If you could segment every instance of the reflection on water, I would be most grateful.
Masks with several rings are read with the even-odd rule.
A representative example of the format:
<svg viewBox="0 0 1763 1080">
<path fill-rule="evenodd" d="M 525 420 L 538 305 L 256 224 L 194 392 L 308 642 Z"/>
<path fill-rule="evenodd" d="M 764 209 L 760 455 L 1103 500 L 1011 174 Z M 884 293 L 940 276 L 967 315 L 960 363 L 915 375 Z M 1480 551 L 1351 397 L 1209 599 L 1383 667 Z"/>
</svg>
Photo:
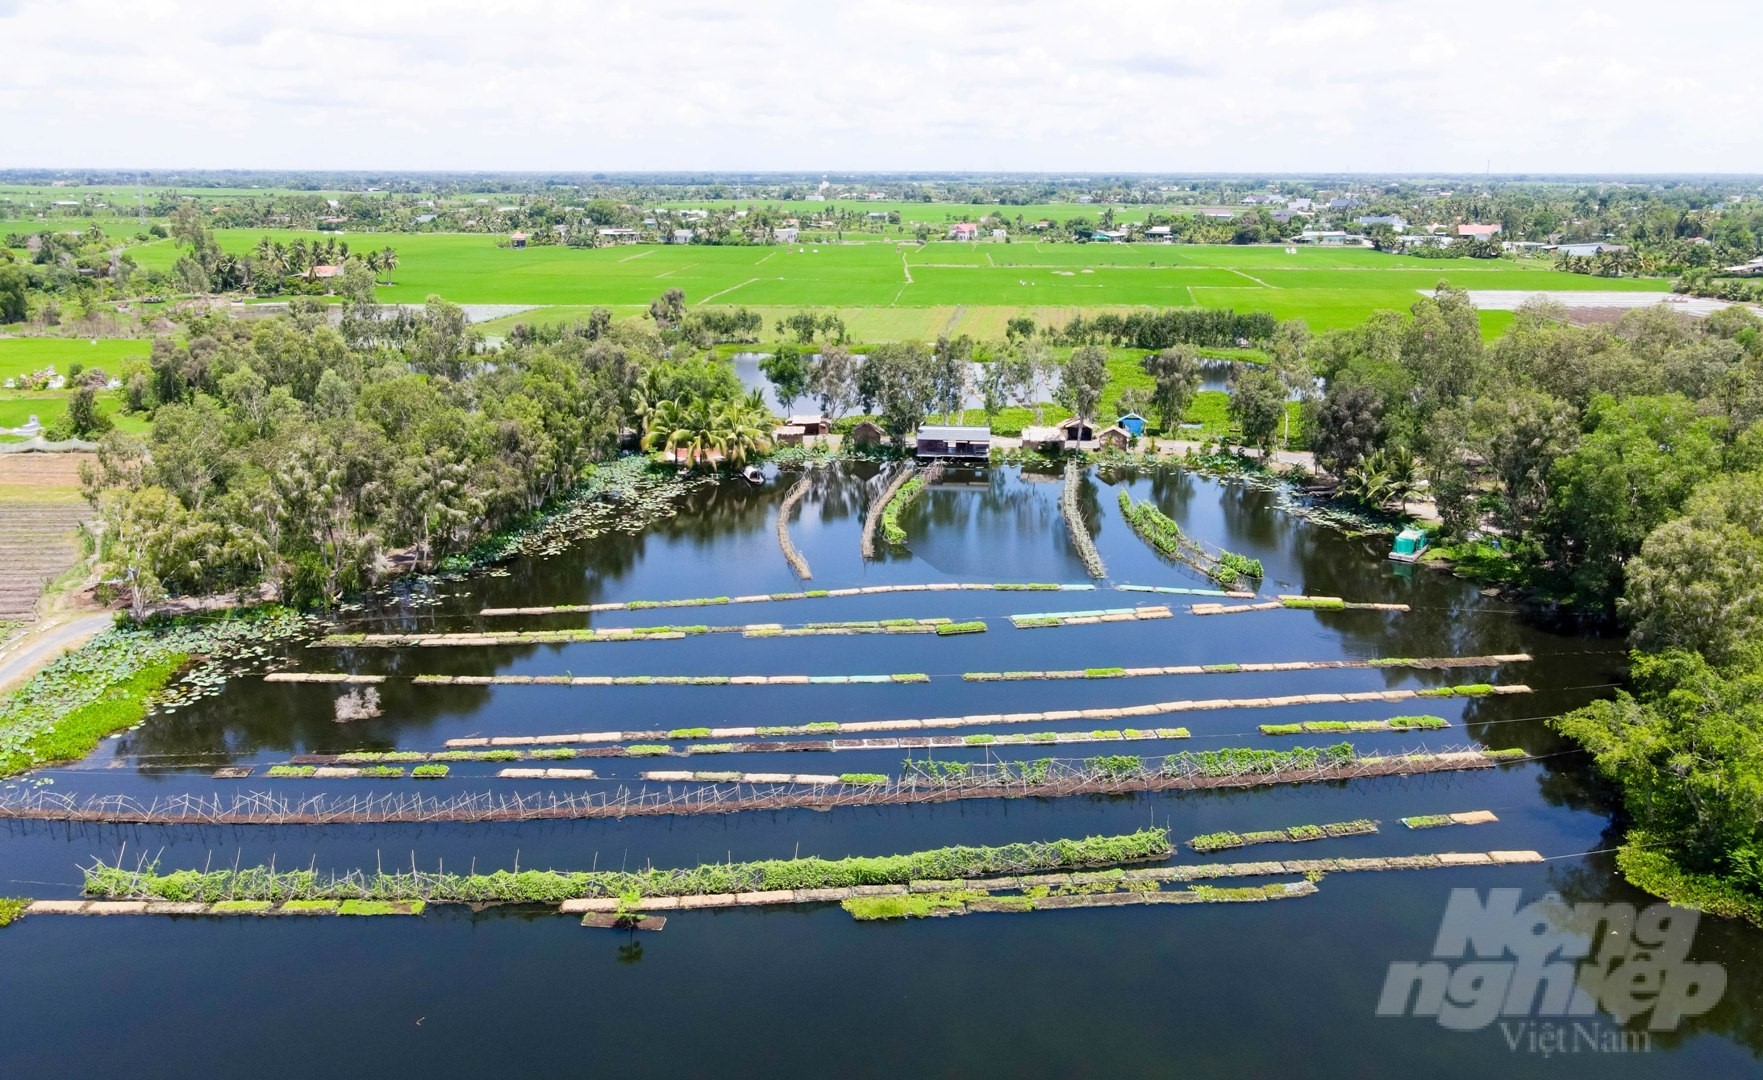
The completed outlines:
<svg viewBox="0 0 1763 1080">
<path fill-rule="evenodd" d="M 386 674 L 382 716 L 341 725 L 331 720 L 338 687 L 247 680 L 108 742 L 88 762 L 45 775 L 68 793 L 238 792 L 207 774 L 219 762 L 267 765 L 294 753 L 364 748 L 437 750 L 446 739 L 476 735 L 870 719 L 1076 708 L 1177 699 L 1441 685 L 1489 675 L 1398 669 L 1045 683 L 965 683 L 962 671 L 1522 652 L 1537 658 L 1490 675 L 1536 688 L 1530 696 L 1184 713 L 1193 740 L 1142 751 L 1296 744 L 1257 732 L 1260 723 L 1438 712 L 1454 725 L 1442 732 L 1354 736 L 1367 751 L 1480 743 L 1557 756 L 1491 771 L 1269 789 L 699 818 L 466 826 L 202 829 L 0 825 L 0 894 L 70 895 L 85 859 L 146 851 L 170 867 L 264 862 L 325 868 L 685 865 L 727 859 L 872 853 L 1171 826 L 1177 836 L 1369 817 L 1385 822 L 1380 834 L 1323 843 L 1339 855 L 1528 848 L 1564 858 L 1538 866 L 1412 874 L 1329 874 L 1318 897 L 1287 904 L 1055 913 L 859 927 L 834 908 L 682 914 L 639 943 L 538 912 L 436 910 L 423 920 L 27 920 L 0 933 L 0 999 L 9 1002 L 0 1076 L 92 1075 L 109 1063 L 105 1041 L 89 1039 L 89 1016 L 130 1017 L 131 1071 L 165 1076 L 196 1010 L 229 1033 L 203 1050 L 211 1075 L 278 1075 L 292 1000 L 304 1029 L 347 1040 L 364 1070 L 395 1077 L 504 1073 L 513 1047 L 525 1071 L 568 1072 L 588 1044 L 599 1068 L 676 1075 L 713 1060 L 764 1060 L 773 1075 L 825 1075 L 824 1031 L 864 1046 L 859 1072 L 877 1075 L 1123 1075 L 1152 1057 L 1203 1074 L 1272 1075 L 1302 1046 L 1306 1074 L 1488 1075 L 1514 1063 L 1498 1031 L 1458 1035 L 1425 1020 L 1376 1020 L 1372 1012 L 1389 962 L 1427 957 L 1451 887 L 1503 885 L 1594 900 L 1639 900 L 1599 852 L 1614 843 L 1604 796 L 1540 719 L 1606 693 L 1622 673 L 1621 643 L 1535 623 L 1456 578 L 1387 562 L 1383 538 L 1349 539 L 1274 510 L 1272 496 L 1172 469 L 1091 472 L 1080 499 L 1113 583 L 1204 586 L 1196 573 L 1147 549 L 1118 513 L 1118 492 L 1150 500 L 1200 540 L 1263 560 L 1262 593 L 1303 592 L 1411 604 L 1410 612 L 1284 612 L 1203 618 L 1185 614 L 1155 622 L 1017 631 L 1007 615 L 1152 602 L 1132 593 L 930 592 L 740 605 L 489 619 L 481 608 L 755 594 L 936 580 L 1086 582 L 1060 520 L 1058 475 L 1005 469 L 950 470 L 901 516 L 908 542 L 868 564 L 858 554 L 864 514 L 882 486 L 876 464 L 819 467 L 789 532 L 815 573 L 804 587 L 778 552 L 774 515 L 796 472 L 701 489 L 643 534 L 613 533 L 550 558 L 515 561 L 490 576 L 440 584 L 434 605 L 388 603 L 346 620 L 344 629 L 446 630 L 941 617 L 988 621 L 980 635 L 762 639 L 717 634 L 671 642 L 290 651 L 299 668 Z M 1723 1003 L 1634 1061 L 1563 1055 L 1546 1066 L 1562 1076 L 1756 1071 L 1759 932 L 1708 920 L 1694 954 L 1724 962 L 1732 984 Z M 415 687 L 410 674 L 811 674 L 930 673 L 928 687 Z M 895 771 L 900 752 L 854 751 L 831 755 L 749 754 L 740 768 Z M 462 764 L 428 794 L 549 789 L 494 779 L 495 765 Z M 1414 833 L 1395 824 L 1404 815 L 1487 808 L 1498 824 Z M 264 781 L 251 789 L 360 793 L 406 791 L 414 781 Z M 695 1016 L 658 1041 L 631 1028 L 631 1015 Z M 607 786 L 633 782 L 639 762 L 597 759 Z M 949 753 L 951 757 L 1036 756 L 1033 746 Z M 1044 987 L 1057 971 L 1058 993 L 998 993 L 999 986 Z M 1132 1036 L 1070 1040 L 1069 1032 L 1107 1030 Z M 778 1025 L 776 1016 L 813 1014 L 814 1025 Z"/>
</svg>

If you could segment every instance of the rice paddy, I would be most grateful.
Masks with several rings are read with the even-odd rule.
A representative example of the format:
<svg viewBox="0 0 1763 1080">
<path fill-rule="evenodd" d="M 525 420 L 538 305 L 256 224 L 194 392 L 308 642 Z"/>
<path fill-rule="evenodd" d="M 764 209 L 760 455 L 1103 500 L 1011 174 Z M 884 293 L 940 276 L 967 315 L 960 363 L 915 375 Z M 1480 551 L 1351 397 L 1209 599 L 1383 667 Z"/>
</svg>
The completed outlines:
<svg viewBox="0 0 1763 1080">
<path fill-rule="evenodd" d="M 490 325 L 493 332 L 515 322 L 573 318 L 595 305 L 634 315 L 667 288 L 683 289 L 689 304 L 748 306 L 770 316 L 801 307 L 837 308 L 854 335 L 863 340 L 928 338 L 944 332 L 1000 337 L 1005 319 L 1019 313 L 1059 323 L 1079 310 L 1188 306 L 1270 312 L 1280 318 L 1304 318 L 1315 330 L 1355 325 L 1376 309 L 1404 310 L 1442 280 L 1464 288 L 1666 291 L 1664 279 L 1610 279 L 1560 273 L 1541 263 L 1462 259 L 1422 259 L 1357 249 L 1139 244 L 1107 245 L 937 241 L 924 245 L 886 241 L 758 247 L 629 246 L 588 249 L 548 246 L 519 249 L 498 246 L 501 237 L 466 234 L 352 234 L 344 238 L 361 244 L 393 243 L 401 260 L 392 282 L 379 289 L 384 302 L 421 303 L 434 294 L 460 304 L 532 304 L 555 310 L 523 313 Z M 173 244 L 161 242 L 130 249 L 144 268 L 168 269 L 178 256 Z M 247 253 L 266 231 L 218 230 L 215 238 L 228 252 Z M 1483 314 L 1484 329 L 1494 333 L 1510 323 L 1510 312 Z M 275 232 L 277 241 L 319 235 Z"/>
</svg>

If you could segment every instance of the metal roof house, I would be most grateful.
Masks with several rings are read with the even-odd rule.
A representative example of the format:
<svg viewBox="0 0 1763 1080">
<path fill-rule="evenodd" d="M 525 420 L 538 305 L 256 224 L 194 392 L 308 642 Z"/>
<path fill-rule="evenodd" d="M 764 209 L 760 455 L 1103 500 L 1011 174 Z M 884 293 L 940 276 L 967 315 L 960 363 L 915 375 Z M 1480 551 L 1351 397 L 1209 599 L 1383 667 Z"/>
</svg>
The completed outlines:
<svg viewBox="0 0 1763 1080">
<path fill-rule="evenodd" d="M 915 455 L 920 459 L 948 459 L 978 461 L 989 460 L 991 444 L 991 430 L 984 426 L 921 426 L 916 433 Z"/>
</svg>

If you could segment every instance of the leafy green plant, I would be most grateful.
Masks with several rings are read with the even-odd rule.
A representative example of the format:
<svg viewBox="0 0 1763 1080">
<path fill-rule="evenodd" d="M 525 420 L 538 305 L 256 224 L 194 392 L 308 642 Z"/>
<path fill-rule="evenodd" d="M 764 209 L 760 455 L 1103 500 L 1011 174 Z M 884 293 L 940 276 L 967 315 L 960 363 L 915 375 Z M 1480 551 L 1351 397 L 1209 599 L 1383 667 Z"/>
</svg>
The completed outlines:
<svg viewBox="0 0 1763 1080">
<path fill-rule="evenodd" d="M 972 633 L 980 633 L 986 631 L 986 623 L 978 620 L 943 624 L 937 626 L 935 631 L 938 636 L 948 636 Z"/>
<path fill-rule="evenodd" d="M 267 776 L 271 778 L 308 778 L 314 776 L 317 767 L 309 765 L 274 765 L 268 769 Z"/>
<path fill-rule="evenodd" d="M 689 727 L 672 729 L 668 734 L 669 739 L 689 739 L 706 738 L 711 735 L 711 729 L 707 727 Z"/>
<path fill-rule="evenodd" d="M 1101 667 L 1084 669 L 1084 678 L 1097 679 L 1118 677 L 1124 674 L 1124 667 Z"/>
<path fill-rule="evenodd" d="M 337 909 L 337 915 L 345 916 L 421 915 L 425 905 L 422 900 L 387 901 L 379 900 L 347 899 L 340 902 Z"/>
<path fill-rule="evenodd" d="M 1449 815 L 1435 814 L 1433 815 L 1421 815 L 1402 818 L 1402 824 L 1411 829 L 1424 829 L 1451 825 L 1453 823 Z"/>
<path fill-rule="evenodd" d="M 841 906 L 858 921 L 870 921 L 901 918 L 923 918 L 953 914 L 964 909 L 968 901 L 985 898 L 987 894 L 978 890 L 954 890 L 945 892 L 915 893 L 896 896 L 854 897 L 842 901 Z"/>
<path fill-rule="evenodd" d="M 426 779 L 444 778 L 449 774 L 450 766 L 443 764 L 425 764 L 414 767 L 411 774 L 413 778 Z"/>
<path fill-rule="evenodd" d="M 837 732 L 840 726 L 838 722 L 827 721 L 813 722 L 803 726 L 802 730 L 809 734 L 828 734 Z"/>
<path fill-rule="evenodd" d="M 359 771 L 359 776 L 365 778 L 402 778 L 405 774 L 404 768 L 399 766 L 385 766 L 370 766 L 362 767 Z"/>
<path fill-rule="evenodd" d="M 965 736 L 963 740 L 965 745 L 973 746 L 990 745 L 996 742 L 996 736 L 988 734 L 976 734 Z"/>
<path fill-rule="evenodd" d="M 26 910 L 32 902 L 31 898 L 0 897 L 0 928 L 7 926 L 23 916 Z"/>
<path fill-rule="evenodd" d="M 670 746 L 663 744 L 652 744 L 639 743 L 628 745 L 625 749 L 626 755 L 631 757 L 660 756 L 669 754 L 673 751 Z"/>
<path fill-rule="evenodd" d="M 841 783 L 849 785 L 878 785 L 885 784 L 890 780 L 885 774 L 869 773 L 843 773 L 839 778 Z"/>
</svg>

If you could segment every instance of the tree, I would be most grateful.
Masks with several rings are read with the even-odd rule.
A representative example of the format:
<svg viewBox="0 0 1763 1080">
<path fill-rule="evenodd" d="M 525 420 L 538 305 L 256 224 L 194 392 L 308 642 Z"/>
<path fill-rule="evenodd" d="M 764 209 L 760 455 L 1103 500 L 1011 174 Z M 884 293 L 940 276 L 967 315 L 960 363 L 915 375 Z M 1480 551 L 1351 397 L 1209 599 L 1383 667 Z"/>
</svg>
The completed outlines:
<svg viewBox="0 0 1763 1080">
<path fill-rule="evenodd" d="M 1260 449 L 1264 456 L 1270 451 L 1286 412 L 1287 395 L 1285 385 L 1276 373 L 1260 365 L 1240 365 L 1233 374 L 1231 381 L 1231 395 L 1227 410 L 1229 416 L 1238 425 L 1244 444 Z"/>
<path fill-rule="evenodd" d="M 0 266 L 0 323 L 13 323 L 23 321 L 28 315 L 28 279 L 23 269 L 12 265 Z"/>
<path fill-rule="evenodd" d="M 1763 820 L 1763 676 L 1752 666 L 1722 672 L 1694 653 L 1671 650 L 1657 655 L 1635 652 L 1630 676 L 1634 689 L 1560 717 L 1554 725 L 1590 751 L 1598 771 L 1621 786 L 1626 809 L 1647 838 L 1668 846 L 1673 856 L 1690 870 L 1728 875 L 1753 894 L 1763 891 L 1759 877 L 1759 822 Z"/>
<path fill-rule="evenodd" d="M 1132 387 L 1122 391 L 1116 400 L 1116 409 L 1119 415 L 1135 414 L 1142 415 L 1150 409 L 1151 393 L 1145 389 L 1140 387 Z"/>
<path fill-rule="evenodd" d="M 697 399 L 685 402 L 663 401 L 657 405 L 643 440 L 644 449 L 676 455 L 682 452 L 693 467 L 711 463 L 719 456 L 733 464 L 740 464 L 753 452 L 765 448 L 766 433 L 742 404 Z"/>
<path fill-rule="evenodd" d="M 1063 368 L 1055 400 L 1071 410 L 1082 426 L 1089 426 L 1089 422 L 1095 418 L 1107 380 L 1107 352 L 1103 347 L 1090 345 L 1075 349 Z"/>
<path fill-rule="evenodd" d="M 939 337 L 933 348 L 930 367 L 931 394 L 929 404 L 932 410 L 943 413 L 946 418 L 953 419 L 963 411 L 969 379 L 973 344 L 971 338 L 964 335 L 954 339 Z"/>
<path fill-rule="evenodd" d="M 1331 384 L 1318 405 L 1310 410 L 1307 428 L 1318 467 L 1337 477 L 1343 477 L 1365 457 L 1382 445 L 1384 434 L 1382 397 L 1373 388 L 1357 382 L 1338 380 Z"/>
<path fill-rule="evenodd" d="M 920 342 L 884 344 L 873 348 L 857 372 L 857 397 L 865 410 L 876 414 L 884 430 L 900 445 L 906 434 L 915 428 L 931 408 L 935 392 L 931 371 L 932 356 Z"/>
<path fill-rule="evenodd" d="M 1629 564 L 1622 609 L 1632 622 L 1632 640 L 1637 648 L 1649 650 L 1683 649 L 1699 653 L 1715 664 L 1732 664 L 1763 640 L 1763 591 L 1756 586 L 1763 578 L 1763 473 L 1751 472 L 1712 479 L 1696 489 L 1683 516 L 1659 526 L 1648 535 L 1637 558 Z"/>
<path fill-rule="evenodd" d="M 1720 462 L 1719 421 L 1698 416 L 1692 403 L 1677 395 L 1666 395 L 1618 400 L 1605 396 L 1595 399 L 1586 417 L 1587 432 L 1576 450 L 1558 459 L 1551 471 L 1551 503 L 1539 527 L 1573 585 L 1587 602 L 1607 605 L 1619 594 L 1625 564 L 1639 552 L 1648 533 L 1677 515 L 1696 486 L 1715 472 Z"/>
<path fill-rule="evenodd" d="M 1186 411 L 1202 383 L 1202 369 L 1191 347 L 1179 344 L 1141 357 L 1140 368 L 1153 378 L 1152 406 L 1157 410 L 1161 430 L 1168 436 L 1178 431 Z"/>
<path fill-rule="evenodd" d="M 102 413 L 97 404 L 95 387 L 88 384 L 80 387 L 68 402 L 67 417 L 70 430 L 76 438 L 86 439 L 110 431 L 112 424 L 110 418 Z"/>
<path fill-rule="evenodd" d="M 684 291 L 677 288 L 670 288 L 663 295 L 651 301 L 648 311 L 649 316 L 659 330 L 666 331 L 677 327 L 683 321 L 686 309 Z"/>
<path fill-rule="evenodd" d="M 836 419 L 850 409 L 857 401 L 857 364 L 850 350 L 842 345 L 832 345 L 822 349 L 812 365 L 806 390 L 814 397 L 823 415 L 830 419 Z"/>
<path fill-rule="evenodd" d="M 809 361 L 797 348 L 784 344 L 772 355 L 760 360 L 759 367 L 771 385 L 774 395 L 786 414 L 796 400 L 804 395 L 811 374 Z"/>
</svg>

